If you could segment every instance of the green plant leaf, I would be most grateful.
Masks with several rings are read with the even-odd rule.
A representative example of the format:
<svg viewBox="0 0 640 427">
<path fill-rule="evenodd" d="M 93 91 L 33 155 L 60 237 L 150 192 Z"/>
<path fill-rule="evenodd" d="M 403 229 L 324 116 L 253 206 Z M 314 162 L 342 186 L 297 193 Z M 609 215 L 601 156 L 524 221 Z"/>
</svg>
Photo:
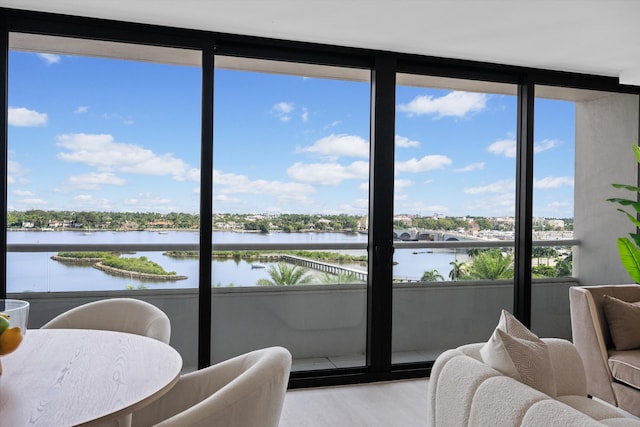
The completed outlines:
<svg viewBox="0 0 640 427">
<path fill-rule="evenodd" d="M 617 198 L 609 198 L 611 199 L 607 199 L 607 201 L 617 203 L 623 206 L 632 206 L 636 211 L 640 212 L 640 202 L 638 202 L 633 200 Z"/>
<path fill-rule="evenodd" d="M 618 248 L 621 262 L 635 283 L 640 283 L 640 250 L 627 238 L 618 238 Z"/>
<path fill-rule="evenodd" d="M 632 146 L 637 162 L 640 163 L 640 146 L 634 144 Z"/>
<path fill-rule="evenodd" d="M 611 185 L 615 188 L 624 189 L 635 192 L 640 192 L 640 187 L 624 184 L 617 184 L 615 183 Z"/>
<path fill-rule="evenodd" d="M 630 214 L 622 209 L 619 209 L 617 210 L 625 214 L 632 223 L 636 225 L 636 227 L 640 227 L 640 221 L 634 216 Z"/>
<path fill-rule="evenodd" d="M 630 233 L 630 235 L 632 238 L 636 246 L 640 248 L 640 234 L 634 233 Z"/>
</svg>

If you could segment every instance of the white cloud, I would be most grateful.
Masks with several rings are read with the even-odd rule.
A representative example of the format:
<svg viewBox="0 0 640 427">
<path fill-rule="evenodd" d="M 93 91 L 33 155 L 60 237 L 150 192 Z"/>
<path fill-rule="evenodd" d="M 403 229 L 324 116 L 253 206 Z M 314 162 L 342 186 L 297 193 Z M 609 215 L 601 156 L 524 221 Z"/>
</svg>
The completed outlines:
<svg viewBox="0 0 640 427">
<path fill-rule="evenodd" d="M 364 198 L 365 199 L 358 199 L 354 200 L 351 204 L 343 204 L 340 206 L 340 210 L 335 213 L 358 214 L 362 214 L 368 212 L 369 204 L 368 199 Z"/>
<path fill-rule="evenodd" d="M 422 183 L 426 184 L 430 184 L 434 182 L 434 180 L 433 179 L 430 179 L 426 180 Z"/>
<path fill-rule="evenodd" d="M 303 111 L 301 115 L 301 119 L 305 122 L 308 122 L 309 118 L 308 108 L 303 108 Z"/>
<path fill-rule="evenodd" d="M 343 122 L 339 121 L 335 121 L 329 124 L 324 126 L 324 130 L 335 127 L 341 124 Z"/>
<path fill-rule="evenodd" d="M 17 108 L 9 107 L 8 112 L 8 124 L 13 126 L 24 127 L 43 126 L 47 124 L 48 116 L 46 113 L 40 113 L 34 110 L 30 110 L 25 108 Z"/>
<path fill-rule="evenodd" d="M 135 123 L 134 119 L 130 116 L 122 116 L 121 114 L 113 113 L 102 113 L 101 117 L 106 120 L 118 120 L 122 122 L 123 124 L 127 125 L 131 125 Z"/>
<path fill-rule="evenodd" d="M 30 170 L 25 168 L 19 163 L 13 160 L 8 160 L 7 167 L 7 180 L 8 184 L 27 184 L 31 181 L 25 177 L 30 173 Z"/>
<path fill-rule="evenodd" d="M 396 147 L 406 148 L 413 147 L 418 147 L 420 146 L 420 142 L 411 140 L 405 137 L 399 135 L 395 135 L 395 143 Z"/>
<path fill-rule="evenodd" d="M 467 205 L 466 208 L 469 212 L 487 212 L 486 215 L 506 215 L 513 216 L 515 213 L 515 195 L 512 193 L 506 193 L 497 195 L 483 199 L 475 200 Z"/>
<path fill-rule="evenodd" d="M 327 163 L 307 164 L 298 162 L 289 167 L 287 171 L 288 175 L 297 181 L 312 183 L 323 185 L 339 185 L 343 180 L 350 179 L 366 179 L 369 174 L 369 166 L 367 162 L 357 161 L 345 166 L 335 163 Z"/>
<path fill-rule="evenodd" d="M 127 180 L 117 177 L 114 173 L 104 172 L 102 173 L 90 173 L 81 175 L 69 176 L 67 181 L 76 188 L 88 190 L 99 190 L 104 185 L 114 185 L 121 186 L 125 184 Z"/>
<path fill-rule="evenodd" d="M 110 204 L 108 199 L 102 198 L 94 198 L 93 196 L 84 194 L 86 195 L 78 195 L 72 199 L 74 205 L 82 209 L 101 210 L 105 210 L 107 211 L 112 210 L 112 205 Z"/>
<path fill-rule="evenodd" d="M 413 212 L 422 215 L 429 215 L 433 213 L 444 213 L 449 211 L 449 207 L 442 205 L 428 205 L 423 202 L 419 201 L 413 201 L 413 199 L 409 199 L 410 201 L 402 204 L 394 211 L 398 212 L 411 213 Z"/>
<path fill-rule="evenodd" d="M 332 134 L 317 141 L 311 146 L 301 149 L 301 151 L 326 156 L 334 160 L 341 156 L 358 157 L 369 158 L 369 143 L 359 136 L 343 134 L 337 135 Z"/>
<path fill-rule="evenodd" d="M 515 191 L 515 181 L 511 180 L 502 180 L 494 183 L 483 186 L 465 188 L 463 191 L 466 194 L 473 194 L 498 193 L 511 193 L 512 196 Z"/>
<path fill-rule="evenodd" d="M 20 205 L 32 207 L 32 206 L 41 205 L 46 205 L 47 201 L 37 198 L 30 198 L 26 199 L 22 199 L 18 202 Z"/>
<path fill-rule="evenodd" d="M 55 64 L 60 62 L 61 61 L 61 57 L 60 55 L 44 53 L 38 53 L 37 55 L 47 63 L 47 65 Z"/>
<path fill-rule="evenodd" d="M 446 95 L 438 98 L 427 95 L 419 96 L 415 98 L 407 104 L 398 105 L 398 111 L 405 112 L 410 116 L 421 115 L 434 115 L 438 118 L 450 116 L 455 117 L 465 117 L 469 114 L 478 112 L 484 110 L 489 97 L 485 94 L 459 91 L 452 91 Z"/>
<path fill-rule="evenodd" d="M 284 122 L 291 120 L 291 114 L 294 110 L 294 103 L 288 102 L 279 102 L 272 107 L 272 110 L 279 119 Z"/>
<path fill-rule="evenodd" d="M 410 187 L 414 185 L 413 181 L 409 180 L 401 179 L 396 179 L 394 182 L 394 188 L 397 190 Z"/>
<path fill-rule="evenodd" d="M 506 139 L 504 140 L 500 140 L 493 143 L 488 147 L 488 151 L 494 154 L 499 155 L 503 155 L 510 158 L 516 158 L 516 140 L 510 139 Z"/>
<path fill-rule="evenodd" d="M 558 188 L 563 186 L 574 187 L 574 179 L 570 177 L 565 176 L 555 177 L 551 176 L 538 180 L 534 180 L 534 188 L 541 189 L 553 189 Z"/>
<path fill-rule="evenodd" d="M 545 139 L 545 140 L 538 142 L 534 144 L 534 151 L 537 153 L 545 151 L 551 149 L 555 147 L 559 144 L 559 141 L 551 139 Z"/>
<path fill-rule="evenodd" d="M 215 194 L 213 198 L 214 202 L 223 203 L 238 203 L 242 202 L 242 199 L 238 198 L 232 198 L 225 194 Z"/>
<path fill-rule="evenodd" d="M 25 190 L 17 190 L 13 191 L 13 194 L 20 197 L 31 197 L 35 195 L 33 192 Z"/>
<path fill-rule="evenodd" d="M 310 201 L 309 196 L 315 192 L 314 187 L 310 185 L 301 183 L 260 180 L 251 180 L 246 176 L 214 170 L 213 177 L 214 195 L 218 197 L 236 194 L 243 194 L 266 195 L 274 197 L 279 201 L 295 201 L 301 203 L 307 203 Z"/>
<path fill-rule="evenodd" d="M 428 155 L 419 159 L 413 158 L 409 160 L 396 162 L 395 167 L 396 172 L 409 172 L 416 173 L 434 170 L 443 169 L 451 164 L 452 160 L 448 157 L 443 155 Z"/>
<path fill-rule="evenodd" d="M 462 168 L 457 169 L 454 171 L 459 172 L 470 172 L 478 170 L 483 170 L 485 166 L 485 162 L 478 162 L 476 163 L 472 163 Z"/>
<path fill-rule="evenodd" d="M 503 155 L 510 158 L 516 158 L 516 140 L 512 139 L 506 139 L 504 140 L 500 140 L 493 143 L 488 147 L 488 151 L 494 154 L 499 155 Z M 547 139 L 540 142 L 534 143 L 534 152 L 538 153 L 552 149 L 560 143 L 557 140 Z"/>
<path fill-rule="evenodd" d="M 57 145 L 69 151 L 57 153 L 58 158 L 70 162 L 86 164 L 95 167 L 104 172 L 109 172 L 116 170 L 127 173 L 160 176 L 165 175 L 170 175 L 178 181 L 193 180 L 194 170 L 187 163 L 170 153 L 159 155 L 150 150 L 137 145 L 115 142 L 112 136 L 107 134 L 65 134 L 57 136 Z"/>
<path fill-rule="evenodd" d="M 177 210 L 173 200 L 150 193 L 140 193 L 135 197 L 124 199 L 122 204 L 132 210 L 148 211 L 152 211 L 156 212 L 160 211 L 167 212 Z"/>
<path fill-rule="evenodd" d="M 80 114 L 88 112 L 89 108 L 88 106 L 79 106 L 74 110 L 74 114 Z"/>
</svg>

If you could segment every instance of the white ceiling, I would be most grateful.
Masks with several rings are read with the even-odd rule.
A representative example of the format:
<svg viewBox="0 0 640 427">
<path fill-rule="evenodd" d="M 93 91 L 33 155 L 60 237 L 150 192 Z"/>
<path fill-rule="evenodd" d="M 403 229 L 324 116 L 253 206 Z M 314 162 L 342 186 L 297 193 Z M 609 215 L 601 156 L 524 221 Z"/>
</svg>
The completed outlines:
<svg viewBox="0 0 640 427">
<path fill-rule="evenodd" d="M 623 84 L 640 84 L 640 0 L 324 0 L 31 0 L 0 0 L 0 6 L 213 31 L 418 54 L 618 77 Z"/>
</svg>

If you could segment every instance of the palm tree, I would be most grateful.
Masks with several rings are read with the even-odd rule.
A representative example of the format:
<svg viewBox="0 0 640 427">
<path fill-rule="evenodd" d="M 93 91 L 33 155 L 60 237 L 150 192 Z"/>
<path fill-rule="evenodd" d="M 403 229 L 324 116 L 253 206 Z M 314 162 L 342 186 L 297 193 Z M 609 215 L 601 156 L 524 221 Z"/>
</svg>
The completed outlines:
<svg viewBox="0 0 640 427">
<path fill-rule="evenodd" d="M 456 260 L 450 262 L 449 265 L 451 265 L 452 269 L 449 273 L 449 278 L 454 281 L 459 279 L 458 278 L 463 274 L 463 267 L 465 263 L 460 261 Z"/>
<path fill-rule="evenodd" d="M 280 262 L 277 267 L 270 265 L 267 271 L 271 279 L 261 279 L 256 283 L 261 286 L 288 286 L 306 284 L 311 283 L 311 277 L 307 275 L 308 269 L 294 265 Z"/>
<path fill-rule="evenodd" d="M 329 284 L 338 284 L 359 283 L 363 283 L 363 281 L 359 279 L 355 273 L 351 272 L 342 272 L 336 275 L 328 273 L 323 274 L 322 283 Z"/>
<path fill-rule="evenodd" d="M 439 273 L 437 269 L 426 271 L 425 271 L 421 277 L 421 281 L 425 281 L 432 282 L 437 281 L 444 280 L 444 277 Z"/>
<path fill-rule="evenodd" d="M 464 277 L 473 280 L 495 280 L 512 278 L 514 274 L 513 259 L 512 255 L 503 255 L 500 250 L 493 249 L 480 253 L 474 257 L 471 263 L 465 272 Z"/>
</svg>

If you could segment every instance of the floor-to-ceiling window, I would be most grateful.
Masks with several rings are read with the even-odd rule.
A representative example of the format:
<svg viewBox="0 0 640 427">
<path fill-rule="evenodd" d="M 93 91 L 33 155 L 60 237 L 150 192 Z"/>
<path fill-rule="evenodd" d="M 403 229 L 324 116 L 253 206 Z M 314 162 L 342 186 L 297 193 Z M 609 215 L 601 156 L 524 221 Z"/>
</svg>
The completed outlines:
<svg viewBox="0 0 640 427">
<path fill-rule="evenodd" d="M 516 137 L 516 101 L 514 85 L 399 74 L 396 95 L 395 178 L 394 199 L 394 235 L 396 246 L 394 258 L 393 359 L 395 363 L 433 360 L 443 350 L 468 342 L 486 339 L 494 328 L 500 308 L 511 309 L 513 297 L 515 177 Z"/>
<path fill-rule="evenodd" d="M 293 371 L 365 366 L 366 318 L 367 244 L 366 223 L 368 215 L 370 71 L 218 56 L 216 60 L 214 96 L 213 204 L 213 255 L 212 358 L 214 362 L 260 347 L 280 344 L 290 349 L 294 358 Z"/>
<path fill-rule="evenodd" d="M 170 249 L 172 245 L 197 245 L 199 236 L 200 84 L 199 52 L 129 44 L 84 41 L 79 39 L 11 33 L 10 39 L 8 95 L 7 241 L 9 245 L 31 244 L 33 250 L 7 253 L 7 292 L 40 295 L 59 293 L 87 294 L 111 291 L 120 295 L 145 298 L 171 313 L 174 330 L 194 329 L 194 310 L 175 310 L 170 298 L 160 297 L 158 293 L 169 289 L 183 290 L 197 300 L 193 290 L 198 288 L 198 260 Z M 42 322 L 68 308 L 63 305 L 50 304 L 33 310 L 33 321 Z M 175 333 L 171 340 L 176 346 L 192 351 L 196 346 L 195 335 Z M 72 305 L 83 303 L 86 299 L 78 298 Z"/>
</svg>

